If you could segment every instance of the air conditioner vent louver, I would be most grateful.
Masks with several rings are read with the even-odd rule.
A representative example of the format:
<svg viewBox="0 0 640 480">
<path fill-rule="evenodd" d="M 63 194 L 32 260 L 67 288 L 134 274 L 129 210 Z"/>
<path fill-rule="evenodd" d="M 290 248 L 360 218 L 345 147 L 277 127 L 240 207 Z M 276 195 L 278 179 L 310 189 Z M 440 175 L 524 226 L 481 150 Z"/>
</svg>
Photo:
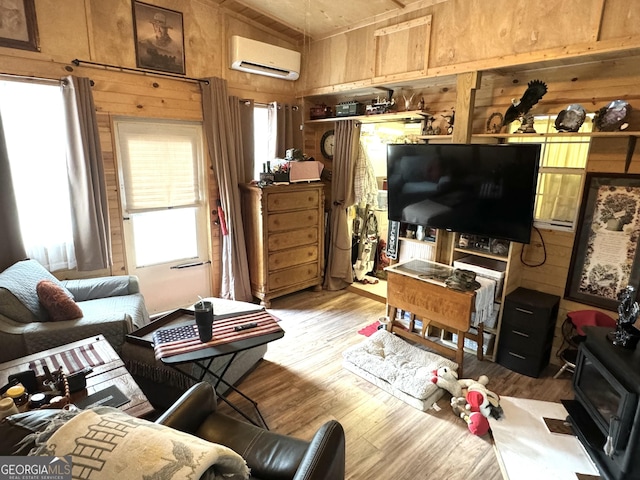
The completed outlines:
<svg viewBox="0 0 640 480">
<path fill-rule="evenodd" d="M 247 69 L 258 70 L 263 71 L 266 73 L 275 74 L 279 76 L 285 77 L 291 72 L 278 68 L 263 65 L 259 65 L 251 62 L 243 61 L 240 63 L 240 67 Z"/>
<path fill-rule="evenodd" d="M 299 78 L 300 64 L 301 57 L 299 52 L 237 36 L 232 36 L 230 48 L 230 68 L 241 71 L 289 80 L 295 80 Z"/>
</svg>

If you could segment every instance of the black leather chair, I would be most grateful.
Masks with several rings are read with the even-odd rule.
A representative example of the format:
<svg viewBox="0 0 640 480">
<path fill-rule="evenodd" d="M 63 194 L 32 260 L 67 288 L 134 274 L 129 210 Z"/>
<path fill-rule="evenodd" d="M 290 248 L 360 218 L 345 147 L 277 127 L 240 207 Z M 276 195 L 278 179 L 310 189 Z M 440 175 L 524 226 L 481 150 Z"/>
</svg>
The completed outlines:
<svg viewBox="0 0 640 480">
<path fill-rule="evenodd" d="M 242 456 L 251 469 L 251 480 L 345 480 L 345 435 L 341 424 L 333 419 L 323 424 L 310 441 L 306 441 L 275 433 L 229 417 L 216 411 L 217 403 L 215 392 L 211 384 L 204 382 L 195 385 L 182 395 L 156 422 L 194 435 L 211 442 L 227 446 Z M 11 416 L 0 423 L 0 456 L 17 455 L 26 455 L 33 445 L 28 442 L 17 447 L 27 434 L 44 429 L 57 410 L 37 410 Z"/>
<path fill-rule="evenodd" d="M 251 469 L 252 479 L 269 480 L 273 479 L 302 480 L 342 480 L 345 476 L 345 438 L 344 431 L 340 423 L 334 420 L 326 422 L 316 433 L 310 442 L 283 435 L 277 434 L 227 416 L 216 411 L 217 402 L 214 390 L 210 383 L 203 382 L 193 386 L 170 408 L 159 418 L 156 422 L 194 435 L 211 442 L 227 446 L 243 457 Z"/>
</svg>

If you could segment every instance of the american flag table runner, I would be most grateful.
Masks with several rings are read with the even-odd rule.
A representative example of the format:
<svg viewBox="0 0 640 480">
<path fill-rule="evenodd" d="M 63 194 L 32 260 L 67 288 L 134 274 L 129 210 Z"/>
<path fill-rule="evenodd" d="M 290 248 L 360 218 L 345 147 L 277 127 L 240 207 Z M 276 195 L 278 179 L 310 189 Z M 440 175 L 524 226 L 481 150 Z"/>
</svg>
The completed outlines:
<svg viewBox="0 0 640 480">
<path fill-rule="evenodd" d="M 44 368 L 45 364 L 50 371 L 54 371 L 62 366 L 66 374 L 70 374 L 88 367 L 95 367 L 107 363 L 100 355 L 93 345 L 89 344 L 74 348 L 58 354 L 54 354 L 41 359 L 35 360 L 29 363 L 29 369 L 35 371 L 37 375 L 44 375 Z"/>
<path fill-rule="evenodd" d="M 215 317 L 212 330 L 212 339 L 207 343 L 200 342 L 195 321 L 185 325 L 161 329 L 153 333 L 153 341 L 156 360 L 168 357 L 226 344 L 238 341 L 282 331 L 278 323 L 278 318 L 263 310 L 220 319 Z M 236 326 L 244 325 L 250 323 L 256 323 L 256 327 L 238 331 L 234 330 Z"/>
</svg>

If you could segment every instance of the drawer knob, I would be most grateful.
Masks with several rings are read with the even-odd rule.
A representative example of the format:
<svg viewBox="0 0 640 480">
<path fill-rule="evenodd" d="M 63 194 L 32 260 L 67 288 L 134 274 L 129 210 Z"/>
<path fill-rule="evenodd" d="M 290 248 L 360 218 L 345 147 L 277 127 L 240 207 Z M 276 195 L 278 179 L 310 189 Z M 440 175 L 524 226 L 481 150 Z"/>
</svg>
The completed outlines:
<svg viewBox="0 0 640 480">
<path fill-rule="evenodd" d="M 520 336 L 527 338 L 529 338 L 529 335 L 523 332 L 518 331 L 516 330 L 512 330 L 513 333 Z"/>
<path fill-rule="evenodd" d="M 533 314 L 533 312 L 529 310 L 524 309 L 516 307 L 516 311 L 518 311 L 522 313 L 529 314 Z"/>
<path fill-rule="evenodd" d="M 513 356 L 520 359 L 524 360 L 527 358 L 523 356 L 512 352 L 509 352 L 509 355 Z"/>
</svg>

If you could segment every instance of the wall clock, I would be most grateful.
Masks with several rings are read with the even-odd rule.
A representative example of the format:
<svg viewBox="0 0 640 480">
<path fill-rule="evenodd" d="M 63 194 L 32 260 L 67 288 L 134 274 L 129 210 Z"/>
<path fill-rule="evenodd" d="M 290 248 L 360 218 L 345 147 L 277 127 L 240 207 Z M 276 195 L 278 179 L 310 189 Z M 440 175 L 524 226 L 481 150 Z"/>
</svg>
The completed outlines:
<svg viewBox="0 0 640 480">
<path fill-rule="evenodd" d="M 334 148 L 334 130 L 332 129 L 325 132 L 321 138 L 320 147 L 322 155 L 329 160 L 333 160 Z"/>
</svg>

